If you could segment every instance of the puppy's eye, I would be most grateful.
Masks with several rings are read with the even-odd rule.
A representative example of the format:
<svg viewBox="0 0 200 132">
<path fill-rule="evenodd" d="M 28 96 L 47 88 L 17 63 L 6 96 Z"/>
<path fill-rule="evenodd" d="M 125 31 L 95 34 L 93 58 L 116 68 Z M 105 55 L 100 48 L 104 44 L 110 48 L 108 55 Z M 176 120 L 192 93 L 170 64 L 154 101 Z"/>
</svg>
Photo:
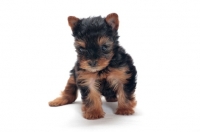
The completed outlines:
<svg viewBox="0 0 200 132">
<path fill-rule="evenodd" d="M 81 48 L 80 46 L 79 51 L 82 52 L 86 51 L 86 49 L 82 47 Z"/>
<path fill-rule="evenodd" d="M 101 49 L 102 47 L 102 51 L 106 51 L 108 47 L 107 45 L 102 45 Z"/>
</svg>

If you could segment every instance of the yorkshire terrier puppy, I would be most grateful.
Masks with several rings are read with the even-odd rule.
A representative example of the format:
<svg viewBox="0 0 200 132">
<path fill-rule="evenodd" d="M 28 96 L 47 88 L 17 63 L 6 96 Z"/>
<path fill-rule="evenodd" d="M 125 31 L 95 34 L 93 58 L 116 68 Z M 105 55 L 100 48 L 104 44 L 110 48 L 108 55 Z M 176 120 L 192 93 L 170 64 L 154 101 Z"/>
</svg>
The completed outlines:
<svg viewBox="0 0 200 132">
<path fill-rule="evenodd" d="M 124 49 L 119 45 L 118 39 L 119 37 L 117 32 L 119 25 L 118 15 L 116 13 L 112 13 L 103 18 L 101 16 L 97 17 L 92 17 L 80 19 L 76 17 L 72 16 L 68 16 L 68 23 L 72 30 L 74 39 L 75 39 L 74 45 L 77 53 L 77 61 L 74 67 L 71 71 L 71 74 L 68 81 L 66 86 L 60 97 L 57 98 L 49 102 L 49 106 L 59 106 L 72 103 L 76 100 L 77 96 L 77 91 L 79 88 L 82 98 L 82 105 L 83 117 L 87 119 L 92 119 L 103 118 L 105 113 L 102 108 L 101 95 L 105 96 L 106 102 L 113 102 L 118 101 L 118 107 L 115 114 L 124 115 L 130 115 L 134 113 L 133 109 L 136 105 L 136 101 L 134 95 L 136 87 L 136 78 L 137 72 L 132 59 L 130 55 L 126 53 Z"/>
</svg>

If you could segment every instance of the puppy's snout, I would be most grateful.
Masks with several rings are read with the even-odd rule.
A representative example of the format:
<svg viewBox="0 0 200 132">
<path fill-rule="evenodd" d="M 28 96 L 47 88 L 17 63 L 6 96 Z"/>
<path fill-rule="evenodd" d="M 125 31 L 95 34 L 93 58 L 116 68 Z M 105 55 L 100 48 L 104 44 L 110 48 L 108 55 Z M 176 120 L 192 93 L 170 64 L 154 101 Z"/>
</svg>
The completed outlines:
<svg viewBox="0 0 200 132">
<path fill-rule="evenodd" d="M 91 67 L 95 67 L 97 65 L 97 61 L 96 60 L 94 61 L 89 61 L 88 63 Z"/>
</svg>

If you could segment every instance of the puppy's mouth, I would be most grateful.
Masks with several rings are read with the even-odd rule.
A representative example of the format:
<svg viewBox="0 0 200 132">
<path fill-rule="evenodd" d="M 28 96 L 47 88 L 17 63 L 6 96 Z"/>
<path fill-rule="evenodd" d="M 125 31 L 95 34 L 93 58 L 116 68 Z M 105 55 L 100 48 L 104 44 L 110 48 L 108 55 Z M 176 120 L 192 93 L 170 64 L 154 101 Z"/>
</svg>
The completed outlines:
<svg viewBox="0 0 200 132">
<path fill-rule="evenodd" d="M 98 60 L 91 60 L 85 61 L 81 61 L 80 66 L 80 68 L 84 69 L 90 72 L 97 72 L 102 70 L 109 65 L 109 61 L 111 61 L 104 58 L 102 58 Z"/>
<path fill-rule="evenodd" d="M 90 64 L 84 69 L 90 72 L 97 72 L 102 70 L 109 64 L 103 65 L 96 64 L 94 67 L 93 65 L 91 66 Z"/>
<path fill-rule="evenodd" d="M 85 70 L 92 72 L 97 72 L 103 70 L 97 67 L 95 68 L 92 67 Z"/>
</svg>

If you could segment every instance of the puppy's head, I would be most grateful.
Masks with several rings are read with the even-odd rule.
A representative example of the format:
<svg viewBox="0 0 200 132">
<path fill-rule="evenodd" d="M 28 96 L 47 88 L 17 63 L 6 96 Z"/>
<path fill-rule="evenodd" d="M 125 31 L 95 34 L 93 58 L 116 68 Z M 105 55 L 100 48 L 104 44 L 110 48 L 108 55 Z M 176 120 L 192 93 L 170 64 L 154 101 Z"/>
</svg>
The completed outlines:
<svg viewBox="0 0 200 132">
<path fill-rule="evenodd" d="M 114 50 L 118 43 L 118 36 L 117 32 L 119 24 L 118 15 L 114 13 L 113 13 L 106 16 L 108 17 L 102 18 L 101 16 L 97 17 L 93 17 L 81 19 L 71 16 L 68 17 L 68 23 L 72 30 L 74 38 L 75 38 L 75 43 L 74 43 L 78 56 L 78 61 L 80 65 L 80 68 L 91 72 L 96 72 L 101 70 L 108 66 L 110 61 L 112 58 L 114 54 Z"/>
</svg>

